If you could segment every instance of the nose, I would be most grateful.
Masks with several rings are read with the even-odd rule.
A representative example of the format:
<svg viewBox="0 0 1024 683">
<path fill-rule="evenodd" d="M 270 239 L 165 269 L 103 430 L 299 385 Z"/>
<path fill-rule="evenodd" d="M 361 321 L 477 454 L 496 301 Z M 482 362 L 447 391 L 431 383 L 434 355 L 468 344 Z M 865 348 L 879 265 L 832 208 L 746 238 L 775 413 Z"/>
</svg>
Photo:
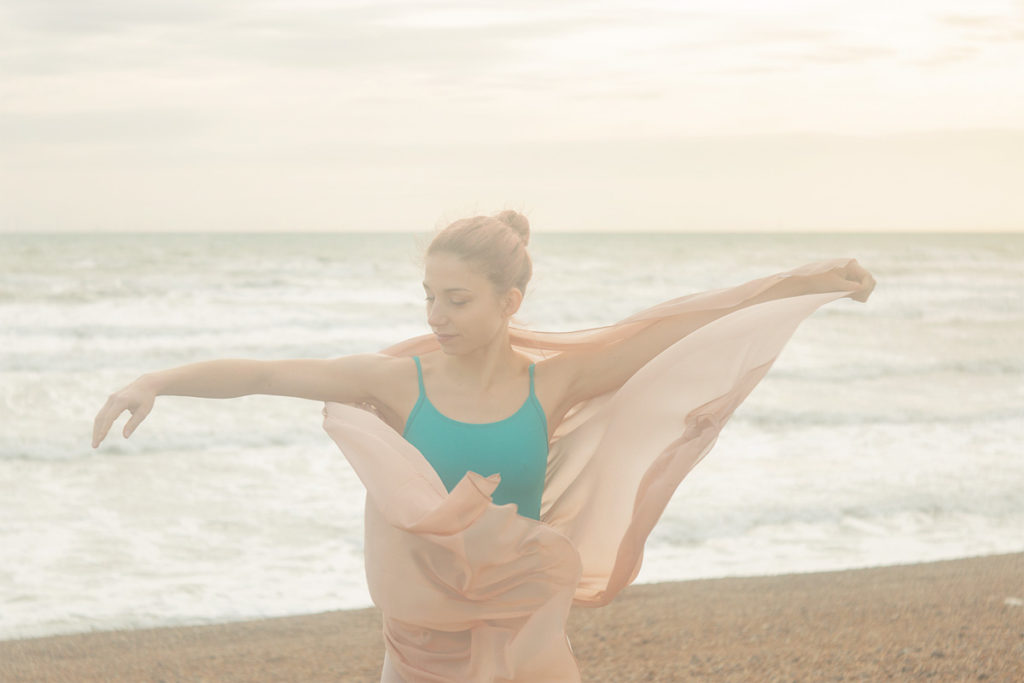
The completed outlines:
<svg viewBox="0 0 1024 683">
<path fill-rule="evenodd" d="M 443 324 L 446 320 L 446 316 L 440 311 L 438 306 L 429 306 L 428 313 L 428 323 L 431 327 L 438 328 L 442 328 Z"/>
</svg>

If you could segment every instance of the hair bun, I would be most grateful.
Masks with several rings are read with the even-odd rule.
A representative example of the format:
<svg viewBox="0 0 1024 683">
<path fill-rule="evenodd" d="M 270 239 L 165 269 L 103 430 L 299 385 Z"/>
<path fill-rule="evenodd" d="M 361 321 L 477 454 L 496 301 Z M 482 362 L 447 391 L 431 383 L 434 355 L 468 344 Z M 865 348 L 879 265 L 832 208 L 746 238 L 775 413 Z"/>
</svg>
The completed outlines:
<svg viewBox="0 0 1024 683">
<path fill-rule="evenodd" d="M 517 232 L 522 240 L 524 246 L 528 245 L 530 233 L 529 221 L 524 215 L 514 210 L 509 209 L 500 212 L 495 218 L 499 221 L 507 225 Z"/>
</svg>

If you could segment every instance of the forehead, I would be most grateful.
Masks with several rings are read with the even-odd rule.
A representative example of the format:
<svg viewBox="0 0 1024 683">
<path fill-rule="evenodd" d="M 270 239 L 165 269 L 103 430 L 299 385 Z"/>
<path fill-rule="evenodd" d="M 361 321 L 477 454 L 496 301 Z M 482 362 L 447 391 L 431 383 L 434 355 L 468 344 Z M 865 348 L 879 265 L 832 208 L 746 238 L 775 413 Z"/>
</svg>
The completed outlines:
<svg viewBox="0 0 1024 683">
<path fill-rule="evenodd" d="M 486 283 L 486 279 L 474 270 L 464 260 L 449 254 L 439 253 L 428 256 L 425 261 L 425 272 L 423 285 L 433 290 L 444 291 L 469 291 L 482 288 Z"/>
</svg>

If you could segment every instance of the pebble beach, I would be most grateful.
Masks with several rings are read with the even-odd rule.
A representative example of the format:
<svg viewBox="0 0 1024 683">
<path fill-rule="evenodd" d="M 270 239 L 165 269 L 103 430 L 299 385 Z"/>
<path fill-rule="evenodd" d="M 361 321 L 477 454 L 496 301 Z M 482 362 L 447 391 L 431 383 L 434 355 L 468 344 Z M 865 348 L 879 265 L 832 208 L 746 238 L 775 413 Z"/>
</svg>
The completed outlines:
<svg viewBox="0 0 1024 683">
<path fill-rule="evenodd" d="M 567 624 L 567 631 L 585 683 L 636 681 L 1024 681 L 1024 552 L 925 563 L 822 572 L 640 584 L 627 587 L 611 604 L 600 608 L 573 608 Z M 379 609 L 373 608 L 202 626 L 97 632 L 0 642 L 0 679 L 6 683 L 145 681 L 150 682 L 379 681 L 384 652 Z"/>
</svg>

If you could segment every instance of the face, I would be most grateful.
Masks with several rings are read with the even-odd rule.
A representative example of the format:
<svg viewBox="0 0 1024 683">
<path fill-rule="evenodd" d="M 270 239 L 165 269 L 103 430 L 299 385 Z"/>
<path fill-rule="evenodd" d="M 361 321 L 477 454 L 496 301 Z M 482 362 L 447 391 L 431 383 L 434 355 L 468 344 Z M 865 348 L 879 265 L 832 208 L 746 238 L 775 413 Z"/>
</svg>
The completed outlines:
<svg viewBox="0 0 1024 683">
<path fill-rule="evenodd" d="M 427 256 L 425 262 L 424 292 L 429 326 L 435 334 L 454 335 L 448 338 L 440 338 L 442 352 L 449 354 L 464 353 L 489 344 L 507 327 L 509 317 L 515 313 L 522 299 L 522 293 L 514 287 L 504 297 L 499 298 L 491 282 L 458 257 L 449 253 L 439 252 Z"/>
</svg>

